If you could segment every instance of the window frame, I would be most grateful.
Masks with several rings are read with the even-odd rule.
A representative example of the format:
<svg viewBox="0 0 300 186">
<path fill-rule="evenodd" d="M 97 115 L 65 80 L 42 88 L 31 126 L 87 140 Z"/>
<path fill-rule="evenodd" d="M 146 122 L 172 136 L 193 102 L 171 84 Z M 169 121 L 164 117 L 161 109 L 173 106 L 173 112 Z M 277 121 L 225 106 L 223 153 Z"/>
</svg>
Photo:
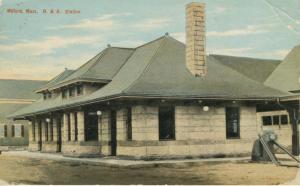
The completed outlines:
<svg viewBox="0 0 300 186">
<path fill-rule="evenodd" d="M 287 117 L 290 117 L 286 114 L 281 114 L 280 117 L 280 125 L 288 125 L 289 123 L 289 118 Z M 281 122 L 284 120 L 281 118 L 286 117 L 286 123 L 284 122 L 285 123 Z"/>
<path fill-rule="evenodd" d="M 14 139 L 15 135 L 15 126 L 13 125 L 11 125 L 11 137 L 13 137 Z"/>
<path fill-rule="evenodd" d="M 49 92 L 47 94 L 47 99 L 51 99 L 52 98 L 52 94 L 53 93 Z"/>
<path fill-rule="evenodd" d="M 263 127 L 264 126 L 272 126 L 273 124 L 273 120 L 272 116 L 268 115 L 264 116 L 261 117 Z M 265 124 L 266 119 L 265 121 L 264 118 L 269 118 L 267 119 L 271 122 L 267 124 Z"/>
<path fill-rule="evenodd" d="M 76 88 L 76 92 L 77 96 L 83 95 L 83 85 L 77 85 Z"/>
<path fill-rule="evenodd" d="M 169 106 L 159 106 L 158 113 L 158 119 L 159 125 L 158 129 L 159 135 L 159 141 L 171 141 L 176 140 L 176 131 L 175 114 L 175 106 L 171 106 L 173 105 Z M 162 114 L 165 112 L 171 112 L 167 114 L 171 117 L 169 118 L 161 118 L 166 114 Z M 162 126 L 167 125 L 162 123 L 167 122 L 168 119 L 170 123 L 168 124 L 171 125 L 165 128 Z M 164 133 L 162 130 L 166 130 L 167 128 L 171 128 L 171 131 L 165 131 L 165 134 Z M 170 135 L 170 137 L 163 137 L 162 135 Z M 167 111 L 163 111 L 163 109 L 170 109 Z M 163 121 L 164 120 L 166 121 Z"/>
<path fill-rule="evenodd" d="M 47 96 L 48 98 L 47 93 L 43 93 L 43 99 L 46 100 L 47 100 Z"/>
<path fill-rule="evenodd" d="M 78 119 L 77 112 L 72 113 L 74 114 L 74 141 L 78 141 Z"/>
<path fill-rule="evenodd" d="M 280 119 L 280 115 L 273 115 L 272 118 L 272 125 L 280 125 L 281 124 L 280 121 L 281 123 Z M 276 118 L 276 119 L 275 120 L 275 118 Z"/>
<path fill-rule="evenodd" d="M 21 125 L 21 137 L 24 138 L 25 136 L 25 129 L 24 125 Z"/>
<path fill-rule="evenodd" d="M 126 116 L 125 121 L 126 123 L 125 122 L 126 128 L 126 140 L 128 141 L 132 141 L 132 107 L 127 107 L 126 110 Z"/>
<path fill-rule="evenodd" d="M 8 126 L 6 125 L 4 125 L 4 137 L 7 138 L 8 136 Z"/>
<path fill-rule="evenodd" d="M 84 125 L 85 141 L 99 141 L 99 119 L 98 115 L 94 114 L 90 114 L 94 112 L 95 111 L 90 110 L 86 110 L 85 112 L 84 110 Z"/>
<path fill-rule="evenodd" d="M 49 123 L 47 122 L 44 123 L 45 125 L 44 129 L 45 141 L 49 141 Z"/>
<path fill-rule="evenodd" d="M 226 139 L 239 139 L 241 138 L 240 121 L 240 107 L 228 106 L 230 107 L 225 107 L 225 112 L 226 128 Z M 230 129 L 229 127 L 233 128 L 233 123 L 229 123 L 234 121 L 229 121 L 232 119 L 228 117 L 233 117 L 228 115 L 230 115 L 229 110 L 232 109 L 238 112 L 234 113 L 237 114 L 237 118 L 236 119 L 238 120 L 237 127 L 237 133 L 236 131 L 237 135 L 236 136 L 232 136 L 231 132 L 230 134 Z"/>
<path fill-rule="evenodd" d="M 69 95 L 70 99 L 71 97 L 75 97 L 76 95 L 76 88 L 77 87 L 73 86 L 69 88 Z"/>
<path fill-rule="evenodd" d="M 51 117 L 49 124 L 48 124 L 50 127 L 50 131 L 48 131 L 50 134 L 49 138 L 48 136 L 49 140 L 50 141 L 54 141 L 54 137 L 53 134 L 54 130 L 53 125 L 53 120 Z"/>
<path fill-rule="evenodd" d="M 35 129 L 36 125 L 35 122 L 32 122 L 32 126 L 31 129 L 32 133 L 33 141 L 36 141 L 36 133 Z"/>
<path fill-rule="evenodd" d="M 67 141 L 71 141 L 71 124 L 70 117 L 71 117 L 69 112 L 68 114 L 67 112 Z"/>
<path fill-rule="evenodd" d="M 271 114 L 273 115 L 269 114 L 271 115 L 262 115 L 261 118 L 261 125 L 264 127 L 273 126 L 277 126 L 281 127 L 281 125 L 288 125 L 289 123 L 289 118 L 288 114 Z M 264 117 L 265 118 L 268 117 L 270 118 L 270 122 L 272 122 L 270 124 L 266 125 L 264 121 Z M 283 119 L 281 118 L 286 117 L 286 123 L 281 121 L 283 121 Z M 278 123 L 276 122 L 275 124 L 275 119 L 277 122 L 277 119 L 274 118 L 276 117 L 278 118 Z"/>
<path fill-rule="evenodd" d="M 68 98 L 67 97 L 68 93 L 68 89 L 62 89 L 62 99 Z"/>
</svg>

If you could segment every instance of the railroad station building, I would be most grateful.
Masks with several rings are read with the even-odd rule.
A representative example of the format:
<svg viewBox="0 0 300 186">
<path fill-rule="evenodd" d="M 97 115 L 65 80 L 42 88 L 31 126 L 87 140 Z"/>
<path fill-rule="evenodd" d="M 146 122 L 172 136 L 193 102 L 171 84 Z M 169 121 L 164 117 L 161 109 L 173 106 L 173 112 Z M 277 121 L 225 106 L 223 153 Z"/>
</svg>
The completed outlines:
<svg viewBox="0 0 300 186">
<path fill-rule="evenodd" d="M 201 3 L 200 10 L 187 8 L 187 37 L 186 44 L 181 43 L 167 34 L 135 48 L 123 48 L 109 46 L 76 70 L 66 70 L 51 80 L 45 85 L 37 89 L 36 93 L 43 95 L 41 99 L 28 106 L 21 109 L 9 117 L 16 119 L 24 119 L 30 121 L 29 136 L 29 150 L 45 152 L 59 152 L 67 156 L 115 156 L 137 158 L 166 157 L 206 157 L 235 156 L 249 154 L 258 133 L 267 127 L 273 128 L 279 135 L 279 140 L 283 139 L 286 145 L 291 145 L 291 136 L 292 132 L 290 112 L 284 107 L 284 102 L 299 100 L 300 46 L 295 47 L 283 61 L 219 55 L 205 55 L 205 44 L 204 15 Z M 190 25 L 190 10 L 197 21 Z"/>
</svg>

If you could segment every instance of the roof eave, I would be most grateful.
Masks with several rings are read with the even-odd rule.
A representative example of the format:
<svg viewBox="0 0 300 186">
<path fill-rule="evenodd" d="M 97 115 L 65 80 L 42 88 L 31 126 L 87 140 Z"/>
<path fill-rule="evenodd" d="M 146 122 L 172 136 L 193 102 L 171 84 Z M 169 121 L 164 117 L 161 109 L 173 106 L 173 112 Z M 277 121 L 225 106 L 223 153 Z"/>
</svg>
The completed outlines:
<svg viewBox="0 0 300 186">
<path fill-rule="evenodd" d="M 10 118 L 19 119 L 32 116 L 39 115 L 60 110 L 67 109 L 74 107 L 84 106 L 86 105 L 93 104 L 101 102 L 109 101 L 111 100 L 124 98 L 127 99 L 170 99 L 177 100 L 175 99 L 186 100 L 193 100 L 197 99 L 202 100 L 213 100 L 224 101 L 228 100 L 247 101 L 274 101 L 278 100 L 279 97 L 243 97 L 221 96 L 210 96 L 212 97 L 206 96 L 174 96 L 152 95 L 136 95 L 116 94 L 114 95 L 108 96 L 88 101 L 75 103 L 63 106 L 55 107 L 38 112 L 34 112 L 26 114 L 18 115 L 14 115 L 7 117 Z"/>
<path fill-rule="evenodd" d="M 280 101 L 284 101 L 282 102 L 287 101 L 291 101 L 300 100 L 300 95 L 292 95 L 288 96 L 282 97 L 281 96 Z"/>
<path fill-rule="evenodd" d="M 110 82 L 112 80 L 106 79 L 102 79 L 86 78 L 78 78 L 74 79 L 61 83 L 58 84 L 44 89 L 37 90 L 36 93 L 42 93 L 42 92 L 47 90 L 50 91 L 58 89 L 63 87 L 68 86 L 75 83 L 89 82 L 90 83 L 102 83 L 106 84 Z"/>
</svg>

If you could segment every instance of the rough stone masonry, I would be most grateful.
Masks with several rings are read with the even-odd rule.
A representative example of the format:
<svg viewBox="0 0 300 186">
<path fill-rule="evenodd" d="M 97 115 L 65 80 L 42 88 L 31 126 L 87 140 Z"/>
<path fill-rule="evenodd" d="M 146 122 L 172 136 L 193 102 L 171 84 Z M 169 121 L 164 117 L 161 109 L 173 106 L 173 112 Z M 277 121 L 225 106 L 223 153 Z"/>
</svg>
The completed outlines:
<svg viewBox="0 0 300 186">
<path fill-rule="evenodd" d="M 205 4 L 201 3 L 189 3 L 186 7 L 186 63 L 187 67 L 192 74 L 196 76 L 200 76 L 201 77 L 206 75 L 207 71 L 205 53 Z"/>
</svg>

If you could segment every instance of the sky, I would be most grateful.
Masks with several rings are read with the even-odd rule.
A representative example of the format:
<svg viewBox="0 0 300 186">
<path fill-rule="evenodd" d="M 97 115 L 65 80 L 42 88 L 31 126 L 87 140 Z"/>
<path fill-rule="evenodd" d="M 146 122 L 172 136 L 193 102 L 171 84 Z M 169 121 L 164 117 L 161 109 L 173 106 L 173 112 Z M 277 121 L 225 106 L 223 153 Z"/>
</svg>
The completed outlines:
<svg viewBox="0 0 300 186">
<path fill-rule="evenodd" d="M 0 0 L 0 79 L 34 79 L 49 80 L 61 72 L 66 68 L 71 69 L 76 69 L 109 45 L 123 47 L 135 47 L 162 36 L 167 32 L 172 37 L 185 43 L 185 6 L 191 0 L 77 0 Z M 200 0 L 196 2 L 206 2 L 206 40 L 207 54 L 216 54 L 275 59 L 283 59 L 292 48 L 300 44 L 300 0 Z M 71 14 L 66 14 L 65 10 L 76 10 Z M 22 9 L 23 13 L 13 13 L 9 10 L 19 11 Z M 26 9 L 31 9 L 30 13 L 26 13 Z M 52 8 L 55 13 L 50 13 Z"/>
</svg>

